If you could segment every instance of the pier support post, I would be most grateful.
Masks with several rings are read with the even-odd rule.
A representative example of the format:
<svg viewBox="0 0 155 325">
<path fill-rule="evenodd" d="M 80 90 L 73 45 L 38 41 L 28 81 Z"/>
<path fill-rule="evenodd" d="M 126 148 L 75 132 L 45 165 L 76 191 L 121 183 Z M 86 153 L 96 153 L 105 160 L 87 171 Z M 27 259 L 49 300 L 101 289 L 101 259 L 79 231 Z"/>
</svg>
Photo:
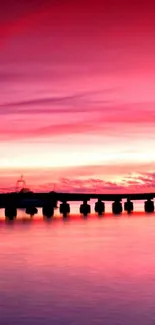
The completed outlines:
<svg viewBox="0 0 155 325">
<path fill-rule="evenodd" d="M 97 199 L 99 200 L 95 203 L 95 212 L 98 213 L 99 216 L 102 216 L 105 211 L 105 204 L 101 199 Z"/>
<path fill-rule="evenodd" d="M 52 205 L 46 204 L 48 205 L 44 205 L 42 209 L 42 212 L 43 216 L 47 217 L 45 218 L 49 218 L 53 217 L 54 213 L 54 206 Z"/>
<path fill-rule="evenodd" d="M 17 211 L 16 207 L 12 206 L 9 205 L 9 206 L 5 208 L 5 217 L 10 220 L 14 220 L 15 219 L 17 215 Z"/>
<path fill-rule="evenodd" d="M 127 198 L 127 200 L 124 204 L 124 210 L 129 214 L 133 212 L 133 207 L 134 209 L 133 205 L 133 202 L 129 200 L 131 199 Z"/>
<path fill-rule="evenodd" d="M 70 206 L 66 201 L 65 199 L 60 205 L 60 214 L 62 214 L 64 218 L 66 218 L 70 212 Z"/>
<path fill-rule="evenodd" d="M 117 215 L 122 213 L 122 202 L 121 204 L 120 200 L 115 200 L 112 204 L 112 210 L 113 214 Z"/>
<path fill-rule="evenodd" d="M 91 211 L 90 206 L 87 202 L 87 200 L 84 200 L 82 204 L 80 206 L 80 213 L 84 216 L 86 217 L 89 213 L 90 214 Z"/>
<path fill-rule="evenodd" d="M 36 214 L 38 213 L 38 209 L 36 207 L 32 206 L 33 207 L 27 207 L 25 211 L 26 213 L 27 214 L 28 214 L 32 217 Z"/>
<path fill-rule="evenodd" d="M 150 199 L 147 199 L 144 203 L 144 209 L 146 213 L 153 213 L 154 211 L 154 201 L 149 198 Z"/>
</svg>

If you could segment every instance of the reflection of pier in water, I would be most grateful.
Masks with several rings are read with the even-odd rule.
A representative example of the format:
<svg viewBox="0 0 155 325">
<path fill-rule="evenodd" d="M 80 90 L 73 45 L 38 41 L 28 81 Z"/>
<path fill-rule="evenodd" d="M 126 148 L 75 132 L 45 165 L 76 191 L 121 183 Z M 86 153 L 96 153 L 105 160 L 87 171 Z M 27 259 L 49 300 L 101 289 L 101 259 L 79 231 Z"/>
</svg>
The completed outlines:
<svg viewBox="0 0 155 325">
<path fill-rule="evenodd" d="M 76 201 L 83 202 L 80 204 L 79 211 L 84 217 L 91 213 L 91 208 L 89 202 L 90 199 L 95 199 L 97 200 L 95 204 L 94 211 L 100 216 L 104 215 L 105 211 L 105 201 L 112 201 L 112 211 L 114 215 L 120 215 L 123 211 L 123 209 L 129 214 L 133 212 L 134 208 L 133 200 L 145 200 L 144 205 L 144 211 L 147 213 L 154 213 L 154 203 L 155 193 L 119 194 L 100 194 L 94 193 L 90 194 L 70 193 L 59 193 L 54 191 L 47 193 L 35 193 L 30 191 L 28 192 L 18 192 L 3 194 L 2 192 L 0 195 L 0 208 L 5 208 L 5 217 L 9 219 L 14 219 L 17 215 L 17 209 L 25 209 L 26 213 L 32 216 L 38 212 L 37 208 L 42 208 L 42 212 L 45 217 L 50 218 L 54 216 L 54 211 L 57 207 L 58 202 L 60 202 L 59 210 L 63 217 L 67 217 L 70 212 L 70 204 L 67 202 Z M 123 207 L 122 199 L 126 199 Z"/>
</svg>

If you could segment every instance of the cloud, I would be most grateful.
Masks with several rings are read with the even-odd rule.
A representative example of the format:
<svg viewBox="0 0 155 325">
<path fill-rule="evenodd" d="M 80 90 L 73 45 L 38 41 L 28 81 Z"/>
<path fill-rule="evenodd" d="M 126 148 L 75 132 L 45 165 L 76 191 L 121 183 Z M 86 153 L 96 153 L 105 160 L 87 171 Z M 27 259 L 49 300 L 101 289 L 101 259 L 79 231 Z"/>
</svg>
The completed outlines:
<svg viewBox="0 0 155 325">
<path fill-rule="evenodd" d="M 154 120 L 149 117 L 149 122 L 141 119 L 141 123 L 135 122 L 131 123 L 131 120 L 124 120 L 127 122 L 120 121 L 121 119 L 119 116 L 117 120 L 111 119 L 105 119 L 99 113 L 96 117 L 96 112 L 89 113 L 85 118 L 83 115 L 79 116 L 76 122 L 76 111 L 71 113 L 69 110 L 65 111 L 60 109 L 57 113 L 55 109 L 53 114 L 56 114 L 56 119 L 53 119 L 54 115 L 50 114 L 47 110 L 42 111 L 43 118 L 37 118 L 38 114 L 34 111 L 33 113 L 29 114 L 23 112 L 20 114 L 15 114 L 12 118 L 11 112 L 4 113 L 4 115 L 9 116 L 9 120 L 4 120 L 1 127 L 0 134 L 0 140 L 10 141 L 34 138 L 38 138 L 42 139 L 49 137 L 49 138 L 54 137 L 80 134 L 84 136 L 85 134 L 98 135 L 104 141 L 108 139 L 110 146 L 112 139 L 117 138 L 117 145 L 121 138 L 121 134 L 123 134 L 124 141 L 128 139 L 133 142 L 134 139 L 136 146 L 133 145 L 132 151 L 137 149 L 137 144 L 138 138 L 135 138 L 136 135 L 143 136 L 144 140 L 154 137 L 153 130 L 154 124 Z M 59 117 L 60 112 L 61 116 Z"/>
<path fill-rule="evenodd" d="M 61 178 L 57 184 L 56 185 L 56 191 L 74 192 L 81 193 L 79 192 L 90 193 L 122 193 L 127 192 L 125 193 L 140 192 L 150 192 L 154 191 L 155 185 L 155 172 L 153 173 L 149 173 L 148 172 L 149 176 L 145 176 L 145 174 L 140 175 L 136 177 L 130 176 L 128 178 L 122 179 L 119 183 L 110 181 L 105 181 L 100 179 L 92 178 L 87 178 L 84 180 L 77 179 Z M 45 186 L 47 189 L 49 185 L 51 184 L 46 184 Z"/>
<path fill-rule="evenodd" d="M 143 187 L 154 188 L 155 186 L 155 173 L 154 171 L 152 172 L 146 172 L 140 173 L 138 174 L 137 172 L 137 176 L 129 176 L 128 180 L 127 178 L 127 183 L 131 182 L 130 181 L 130 177 L 132 180 L 132 184 L 138 183 L 140 187 L 141 186 Z"/>
<path fill-rule="evenodd" d="M 41 191 L 46 192 L 50 191 L 54 189 L 58 192 L 93 193 L 133 193 L 150 192 L 154 192 L 155 186 L 155 171 L 129 173 L 125 175 L 120 175 L 120 181 L 104 180 L 104 176 L 102 173 L 101 177 L 97 177 L 92 173 L 91 177 L 91 169 L 89 174 L 82 172 L 81 173 L 81 169 L 86 167 L 77 167 L 72 169 L 78 169 L 80 173 L 75 173 L 71 174 L 69 169 L 46 169 L 18 170 L 20 169 L 6 171 L 6 169 L 0 170 L 0 174 L 1 188 L 2 192 L 11 191 L 15 191 L 15 185 L 20 173 L 24 173 L 26 182 L 28 187 L 35 191 Z M 99 165 L 99 172 L 101 172 L 100 167 Z M 92 170 L 93 172 L 93 165 Z"/>
<path fill-rule="evenodd" d="M 74 94 L 64 96 L 52 97 L 34 98 L 30 99 L 20 100 L 16 102 L 6 102 L 0 104 L 0 114 L 2 115 L 13 114 L 24 115 L 26 114 L 30 116 L 34 114 L 38 115 L 49 114 L 71 113 L 73 116 L 77 113 L 87 113 L 88 116 L 91 116 L 92 120 L 100 125 L 105 125 L 108 123 L 115 124 L 119 123 L 134 124 L 139 125 L 149 123 L 154 124 L 155 114 L 155 102 L 146 102 L 119 104 L 109 100 L 104 100 L 104 96 L 108 93 L 109 90 L 104 90 L 100 91 L 93 91 Z"/>
<path fill-rule="evenodd" d="M 34 123 L 34 129 L 33 126 L 33 121 L 31 121 L 31 128 L 27 128 L 25 129 L 21 124 L 20 128 L 16 129 L 16 127 L 12 128 L 1 128 L 0 135 L 0 140 L 3 141 L 11 141 L 21 139 L 19 140 L 25 139 L 29 140 L 28 139 L 37 137 L 41 138 L 46 137 L 54 137 L 66 135 L 78 134 L 82 134 L 92 132 L 95 128 L 93 121 L 86 121 L 88 122 L 83 121 L 79 123 L 76 123 L 71 121 L 67 123 L 63 124 L 65 123 L 60 122 L 60 124 L 53 124 L 38 128 L 37 129 Z"/>
<path fill-rule="evenodd" d="M 71 192 L 72 191 L 78 192 L 82 191 L 87 192 L 92 192 L 105 193 L 110 191 L 111 192 L 117 192 L 121 193 L 125 192 L 129 193 L 136 192 L 149 192 L 154 191 L 155 185 L 155 173 L 154 171 L 152 172 L 144 172 L 140 174 L 134 175 L 130 174 L 126 177 L 122 177 L 122 179 L 120 182 L 106 181 L 102 180 L 104 179 L 94 178 L 87 178 L 83 179 L 75 178 L 72 179 L 68 178 L 60 178 L 59 182 L 57 184 L 58 189 L 56 190 L 62 189 L 62 190 Z"/>
<path fill-rule="evenodd" d="M 91 193 L 96 192 L 100 193 L 104 192 L 105 194 L 106 190 L 108 193 L 113 191 L 114 192 L 120 192 L 124 190 L 124 187 L 118 184 L 111 182 L 105 182 L 101 180 L 97 179 L 88 179 L 84 180 L 74 179 L 65 178 L 61 178 L 56 182 L 48 182 L 37 186 L 37 187 L 34 185 L 37 191 L 41 190 L 47 192 L 45 191 L 49 191 L 54 188 L 56 192 L 66 192 L 85 193 Z"/>
<path fill-rule="evenodd" d="M 105 181 L 100 179 L 92 178 L 87 178 L 83 180 L 76 178 L 71 179 L 69 178 L 60 178 L 59 181 L 55 182 L 55 190 L 59 192 L 65 192 L 86 193 L 123 193 L 142 192 L 146 191 L 147 192 L 152 191 L 153 187 L 155 187 L 155 177 L 153 182 L 147 182 L 147 180 L 142 185 L 141 181 L 141 177 L 139 177 L 134 180 L 130 181 L 130 179 L 129 179 L 124 182 L 123 179 L 120 183 L 109 181 Z M 44 184 L 43 184 L 37 189 L 41 188 L 45 191 L 50 191 L 51 188 L 53 188 L 54 183 L 49 182 Z"/>
<path fill-rule="evenodd" d="M 94 103 L 99 103 L 97 102 L 104 104 L 111 103 L 111 101 L 109 100 L 104 100 L 104 96 L 108 94 L 112 94 L 115 90 L 116 89 L 103 89 L 101 90 L 94 90 L 79 92 L 71 94 L 65 95 L 55 96 L 41 97 L 21 100 L 9 102 L 10 101 L 2 102 L 1 101 L 0 107 L 9 108 L 9 107 L 14 108 L 14 107 L 18 109 L 18 107 L 22 108 L 26 106 L 27 110 L 31 110 L 29 109 L 34 107 L 32 106 L 42 106 L 48 104 L 52 105 L 54 103 L 63 104 L 69 104 L 69 103 L 73 104 L 73 105 L 78 103 L 81 104 L 85 104 L 89 103 L 90 106 L 92 101 L 94 101 Z M 4 71 L 0 76 L 0 81 L 2 78 L 2 81 L 7 79 L 8 78 L 16 77 L 15 73 L 6 73 L 5 75 Z M 82 108 L 78 108 L 78 109 L 85 110 L 85 107 L 80 107 Z M 18 77 L 20 75 L 18 74 L 17 74 Z"/>
</svg>

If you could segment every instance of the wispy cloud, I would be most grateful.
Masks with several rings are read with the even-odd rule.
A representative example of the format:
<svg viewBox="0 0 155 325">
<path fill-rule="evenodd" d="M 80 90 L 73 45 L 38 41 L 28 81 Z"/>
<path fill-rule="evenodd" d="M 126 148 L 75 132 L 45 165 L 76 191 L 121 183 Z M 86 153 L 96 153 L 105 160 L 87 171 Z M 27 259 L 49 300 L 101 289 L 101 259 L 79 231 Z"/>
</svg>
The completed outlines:
<svg viewBox="0 0 155 325">
<path fill-rule="evenodd" d="M 64 192 L 87 193 L 120 193 L 149 192 L 153 192 L 155 187 L 155 174 L 152 178 L 152 175 L 148 178 L 142 175 L 138 176 L 140 177 L 131 178 L 125 179 L 118 183 L 116 182 L 105 181 L 100 179 L 92 178 L 86 178 L 83 180 L 76 178 L 71 179 L 67 178 L 60 178 L 59 181 L 55 182 L 55 190 L 59 192 Z M 40 186 L 38 186 L 37 191 L 42 189 L 44 191 L 49 191 L 53 189 L 54 183 L 52 182 L 47 182 L 49 183 L 45 183 Z"/>
<path fill-rule="evenodd" d="M 5 192 L 7 191 L 14 191 L 15 189 L 16 182 L 20 174 L 20 173 L 24 173 L 26 182 L 28 187 L 35 191 L 50 191 L 54 189 L 58 192 L 73 192 L 78 193 L 82 192 L 87 193 L 120 193 L 149 192 L 154 192 L 155 188 L 155 171 L 140 171 L 135 173 L 136 167 L 133 166 L 133 172 L 127 173 L 128 168 L 126 168 L 126 174 L 124 169 L 119 177 L 119 181 L 112 181 L 114 172 L 114 178 L 118 172 L 119 165 L 115 173 L 115 166 L 111 167 L 110 171 L 111 175 L 111 180 L 104 179 L 104 175 L 103 170 L 103 166 L 92 166 L 92 173 L 88 165 L 89 173 L 85 173 L 84 170 L 88 167 L 78 167 L 74 168 L 72 173 L 69 168 L 65 169 L 66 168 L 58 169 L 60 168 L 46 169 L 34 169 L 30 170 L 14 169 L 6 171 L 5 169 L 1 170 L 0 171 L 1 191 Z M 147 166 L 143 166 L 142 170 L 149 169 L 149 165 Z M 74 170 L 78 170 L 75 173 Z M 112 172 L 112 168 L 114 169 Z M 107 168 L 108 171 L 108 165 Z"/>
</svg>

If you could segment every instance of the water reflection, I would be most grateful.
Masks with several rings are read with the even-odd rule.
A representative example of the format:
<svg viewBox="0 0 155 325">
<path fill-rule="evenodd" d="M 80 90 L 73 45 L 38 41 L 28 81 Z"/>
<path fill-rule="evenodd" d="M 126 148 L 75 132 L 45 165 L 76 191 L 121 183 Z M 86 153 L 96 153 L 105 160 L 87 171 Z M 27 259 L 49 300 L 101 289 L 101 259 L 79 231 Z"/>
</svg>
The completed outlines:
<svg viewBox="0 0 155 325">
<path fill-rule="evenodd" d="M 99 218 L 94 216 L 83 219 L 79 216 L 72 216 L 67 220 L 56 218 L 52 220 L 44 220 L 40 218 L 28 219 L 20 219 L 7 223 L 1 220 L 0 227 L 0 254 L 1 258 L 0 277 L 0 324 L 38 324 L 76 324 L 104 324 L 108 325 L 119 324 L 154 324 L 155 318 L 154 308 L 155 286 L 155 277 L 154 273 L 155 265 L 155 215 L 149 217 L 145 215 L 136 214 L 132 216 L 112 217 Z"/>
</svg>

